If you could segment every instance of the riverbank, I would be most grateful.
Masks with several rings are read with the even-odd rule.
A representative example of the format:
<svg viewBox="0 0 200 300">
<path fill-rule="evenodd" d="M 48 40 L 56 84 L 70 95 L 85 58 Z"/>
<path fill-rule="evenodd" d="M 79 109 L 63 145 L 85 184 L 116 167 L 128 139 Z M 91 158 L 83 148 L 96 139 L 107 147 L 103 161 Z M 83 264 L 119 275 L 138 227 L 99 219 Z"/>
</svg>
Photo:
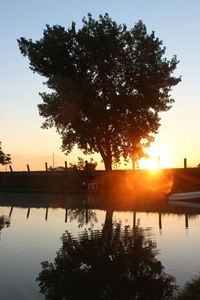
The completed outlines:
<svg viewBox="0 0 200 300">
<path fill-rule="evenodd" d="M 103 193 L 110 192 L 118 194 L 123 193 L 133 193 L 137 196 L 143 195 L 150 192 L 159 192 L 165 194 L 172 192 L 183 192 L 200 190 L 200 168 L 187 168 L 185 169 L 162 169 L 157 171 L 141 170 L 132 171 L 130 170 L 100 171 L 87 172 L 76 170 L 77 171 L 68 170 L 61 172 L 56 171 L 26 172 L 0 172 L 0 192 L 29 192 L 33 193 L 42 192 L 46 192 L 87 193 Z"/>
</svg>

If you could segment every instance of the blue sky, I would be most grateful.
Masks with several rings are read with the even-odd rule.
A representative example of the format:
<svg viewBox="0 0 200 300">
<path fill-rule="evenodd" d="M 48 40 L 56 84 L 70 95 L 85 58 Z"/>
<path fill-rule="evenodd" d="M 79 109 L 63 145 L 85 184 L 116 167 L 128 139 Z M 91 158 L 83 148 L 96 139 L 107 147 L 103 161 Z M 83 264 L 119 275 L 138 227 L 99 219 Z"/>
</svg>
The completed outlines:
<svg viewBox="0 0 200 300">
<path fill-rule="evenodd" d="M 200 50 L 200 2 L 196 0 L 186 1 L 175 0 L 161 1 L 134 1 L 129 0 L 119 1 L 108 0 L 94 1 L 83 0 L 65 1 L 42 0 L 28 1 L 23 0 L 13 1 L 9 0 L 5 1 L 1 0 L 0 19 L 0 35 L 1 39 L 0 56 L 0 105 L 1 109 L 0 128 L 0 139 L 3 143 L 3 149 L 13 155 L 13 166 L 17 169 L 24 169 L 27 163 L 38 169 L 43 160 L 51 160 L 53 152 L 57 158 L 57 164 L 61 164 L 66 159 L 74 163 L 78 154 L 76 151 L 67 158 L 63 155 L 60 149 L 61 140 L 54 130 L 44 130 L 40 129 L 43 119 L 38 115 L 37 104 L 41 103 L 39 92 L 46 90 L 42 83 L 45 79 L 33 74 L 28 65 L 28 60 L 21 55 L 16 40 L 22 36 L 35 40 L 41 38 L 46 24 L 52 25 L 57 24 L 68 27 L 73 20 L 80 26 L 82 18 L 90 11 L 95 18 L 108 11 L 110 17 L 118 23 L 124 23 L 131 27 L 140 19 L 145 23 L 149 32 L 153 30 L 167 48 L 166 55 L 170 59 L 175 53 L 180 61 L 176 72 L 176 76 L 182 75 L 182 82 L 172 90 L 175 101 L 172 109 L 162 115 L 160 130 L 154 145 L 162 159 L 162 155 L 170 156 L 170 166 L 181 166 L 184 157 L 188 157 L 188 164 L 195 167 L 200 161 L 200 141 L 199 137 L 200 127 L 200 93 L 199 89 L 200 79 L 200 62 L 199 58 Z"/>
</svg>

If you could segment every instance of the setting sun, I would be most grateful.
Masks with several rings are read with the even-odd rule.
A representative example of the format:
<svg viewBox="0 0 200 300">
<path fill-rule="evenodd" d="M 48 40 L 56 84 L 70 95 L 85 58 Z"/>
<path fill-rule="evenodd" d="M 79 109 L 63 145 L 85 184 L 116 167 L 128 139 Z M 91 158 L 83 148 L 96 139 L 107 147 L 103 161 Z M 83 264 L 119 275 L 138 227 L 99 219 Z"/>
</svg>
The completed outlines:
<svg viewBox="0 0 200 300">
<path fill-rule="evenodd" d="M 162 148 L 158 146 L 153 145 L 145 152 L 147 153 L 149 157 L 147 158 L 142 158 L 139 163 L 139 168 L 142 169 L 147 169 L 156 170 L 162 168 L 169 168 L 171 165 L 171 157 L 167 150 Z"/>
</svg>

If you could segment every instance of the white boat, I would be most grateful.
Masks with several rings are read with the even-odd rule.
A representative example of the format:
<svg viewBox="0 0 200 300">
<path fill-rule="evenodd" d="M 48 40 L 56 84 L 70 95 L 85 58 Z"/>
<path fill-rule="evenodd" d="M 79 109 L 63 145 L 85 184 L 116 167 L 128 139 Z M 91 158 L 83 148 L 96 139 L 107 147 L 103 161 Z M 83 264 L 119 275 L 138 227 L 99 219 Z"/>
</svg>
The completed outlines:
<svg viewBox="0 0 200 300">
<path fill-rule="evenodd" d="M 171 202 L 171 200 L 174 201 L 184 200 L 197 199 L 199 198 L 200 200 L 200 191 L 196 191 L 194 192 L 177 193 L 173 193 L 168 196 L 168 198 Z"/>
<path fill-rule="evenodd" d="M 200 203 L 195 203 L 191 201 L 190 202 L 186 201 L 175 201 L 171 200 L 170 202 L 169 200 L 169 204 L 175 206 L 187 207 L 191 208 L 195 208 L 200 209 Z"/>
</svg>

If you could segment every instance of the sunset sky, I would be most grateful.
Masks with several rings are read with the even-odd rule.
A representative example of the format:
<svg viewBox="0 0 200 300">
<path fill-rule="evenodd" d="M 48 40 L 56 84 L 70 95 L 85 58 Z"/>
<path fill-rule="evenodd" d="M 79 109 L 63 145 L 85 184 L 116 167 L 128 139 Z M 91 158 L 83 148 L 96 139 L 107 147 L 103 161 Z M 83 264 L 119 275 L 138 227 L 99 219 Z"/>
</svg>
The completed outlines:
<svg viewBox="0 0 200 300">
<path fill-rule="evenodd" d="M 44 118 L 39 116 L 37 105 L 42 102 L 38 92 L 46 91 L 43 83 L 45 79 L 29 70 L 28 59 L 23 57 L 18 49 L 17 38 L 22 37 L 40 39 L 46 24 L 52 25 L 58 24 L 69 28 L 72 21 L 76 21 L 77 27 L 81 26 L 81 20 L 89 12 L 96 18 L 101 14 L 108 12 L 111 18 L 118 23 L 125 23 L 130 29 L 140 18 L 146 24 L 149 34 L 153 29 L 157 37 L 162 40 L 167 49 L 166 56 L 169 60 L 175 53 L 180 61 L 175 76 L 182 76 L 182 81 L 173 90 L 172 94 L 175 100 L 171 110 L 161 115 L 161 127 L 150 152 L 154 158 L 160 156 L 162 167 L 183 167 L 183 158 L 187 157 L 189 166 L 196 166 L 200 161 L 200 33 L 200 0 L 187 1 L 179 0 L 158 1 L 152 0 L 127 0 L 121 1 L 115 0 L 75 0 L 71 1 L 67 0 L 22 0 L 14 1 L 1 1 L 0 10 L 0 34 L 1 38 L 0 57 L 0 106 L 1 110 L 0 125 L 0 138 L 4 151 L 11 153 L 13 162 L 13 170 L 25 170 L 28 162 L 32 169 L 44 169 L 45 160 L 52 166 L 53 152 L 56 166 L 63 165 L 65 160 L 73 163 L 77 160 L 77 156 L 84 156 L 79 152 L 75 151 L 67 157 L 60 150 L 61 141 L 54 129 L 44 130 L 40 128 Z M 104 167 L 99 161 L 98 168 Z M 1 167 L 0 171 L 6 169 Z"/>
</svg>

